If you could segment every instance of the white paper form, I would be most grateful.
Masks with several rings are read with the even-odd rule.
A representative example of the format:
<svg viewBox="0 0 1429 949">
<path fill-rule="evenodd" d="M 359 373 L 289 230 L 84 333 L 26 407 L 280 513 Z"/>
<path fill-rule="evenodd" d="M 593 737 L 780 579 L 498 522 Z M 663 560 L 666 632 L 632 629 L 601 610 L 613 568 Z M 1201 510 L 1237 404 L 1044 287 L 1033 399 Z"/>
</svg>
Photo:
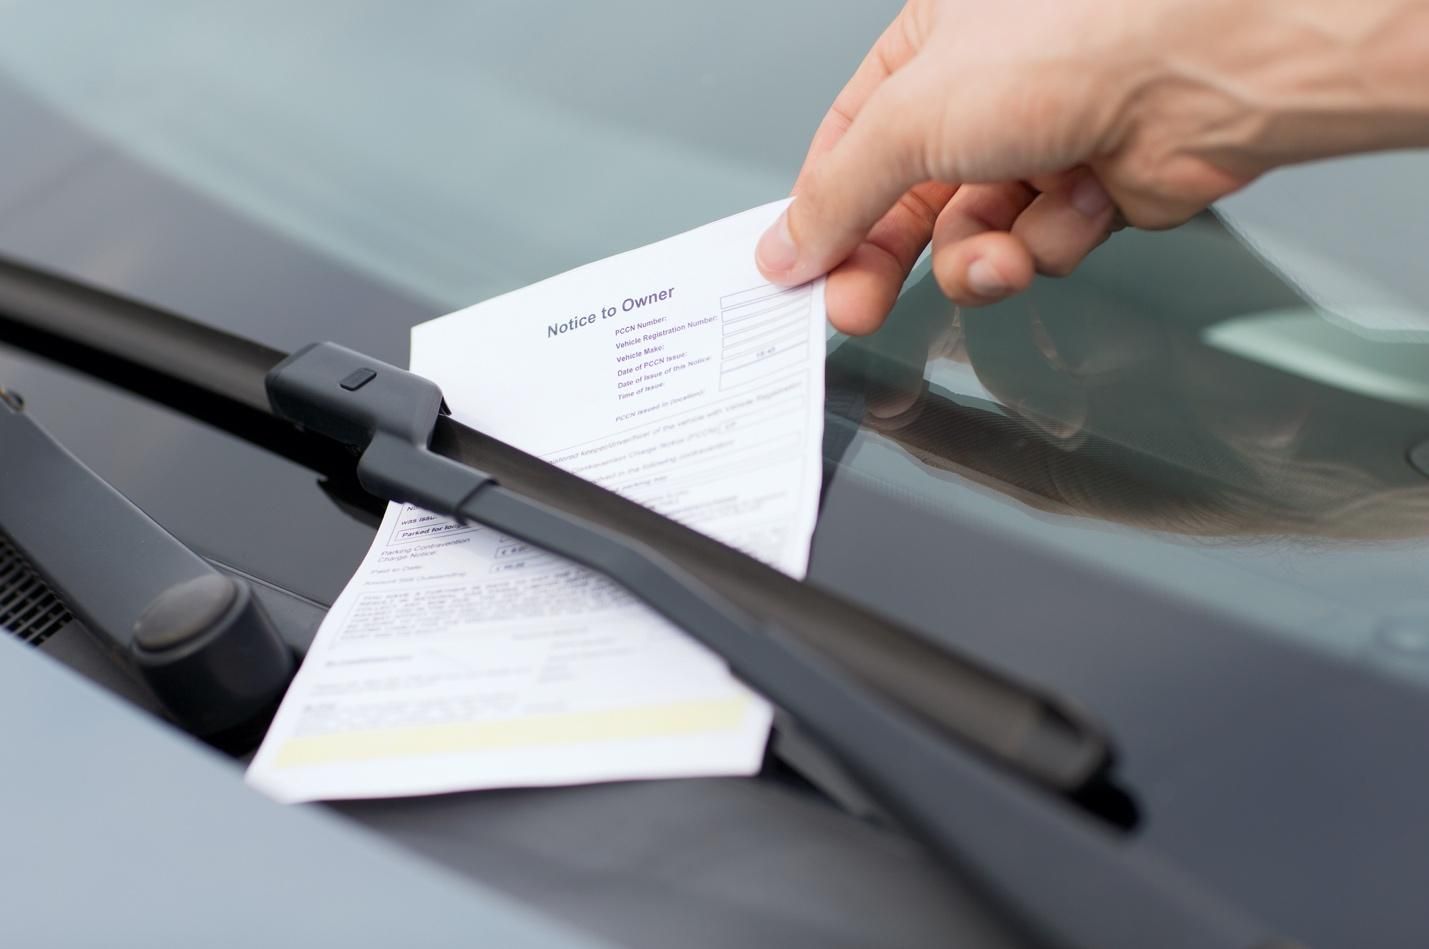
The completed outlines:
<svg viewBox="0 0 1429 949">
<path fill-rule="evenodd" d="M 771 715 L 768 705 L 737 682 L 719 659 L 602 577 L 484 527 L 456 524 L 412 507 L 393 504 L 357 574 L 330 611 L 249 772 L 250 783 L 283 800 L 424 794 L 478 788 L 755 772 L 760 766 Z M 417 327 L 413 330 L 412 369 L 439 382 L 456 418 L 800 576 L 805 572 L 821 480 L 824 326 L 822 283 L 784 290 L 767 284 L 753 266 L 753 247 L 785 203 L 781 201 L 573 271 Z"/>
</svg>

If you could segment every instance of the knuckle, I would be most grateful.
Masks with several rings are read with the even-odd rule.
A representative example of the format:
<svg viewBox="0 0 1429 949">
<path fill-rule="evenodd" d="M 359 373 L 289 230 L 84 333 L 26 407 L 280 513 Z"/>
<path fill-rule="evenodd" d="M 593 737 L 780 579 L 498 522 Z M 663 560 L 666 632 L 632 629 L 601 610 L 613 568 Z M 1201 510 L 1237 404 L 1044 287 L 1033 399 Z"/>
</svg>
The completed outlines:
<svg viewBox="0 0 1429 949">
<path fill-rule="evenodd" d="M 1219 198 L 1235 190 L 1241 182 L 1199 158 L 1186 155 L 1164 155 L 1142 148 L 1127 154 L 1118 164 L 1111 176 L 1112 184 L 1109 189 L 1124 221 L 1134 227 L 1150 230 L 1163 230 L 1180 225 Z"/>
<path fill-rule="evenodd" d="M 910 218 L 927 230 L 932 230 L 940 211 L 932 205 L 928 199 L 913 189 L 903 194 L 898 200 L 898 204 Z"/>
</svg>

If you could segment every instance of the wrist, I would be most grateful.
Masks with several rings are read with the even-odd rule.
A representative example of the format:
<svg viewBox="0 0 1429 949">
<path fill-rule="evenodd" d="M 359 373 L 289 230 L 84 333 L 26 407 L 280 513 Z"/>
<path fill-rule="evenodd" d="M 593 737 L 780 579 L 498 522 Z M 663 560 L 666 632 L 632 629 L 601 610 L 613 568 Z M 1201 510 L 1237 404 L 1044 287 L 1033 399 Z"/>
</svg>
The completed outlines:
<svg viewBox="0 0 1429 949">
<path fill-rule="evenodd" d="M 1140 45 L 1138 79 L 1126 92 L 1122 130 L 1126 136 L 1147 136 L 1154 128 L 1180 143 L 1176 150 L 1248 180 L 1276 166 L 1354 152 L 1429 145 L 1429 3 L 1424 0 L 1279 0 L 1246 4 L 1243 0 L 1176 0 L 1156 5 L 1155 22 L 1144 24 L 1137 39 Z"/>
</svg>

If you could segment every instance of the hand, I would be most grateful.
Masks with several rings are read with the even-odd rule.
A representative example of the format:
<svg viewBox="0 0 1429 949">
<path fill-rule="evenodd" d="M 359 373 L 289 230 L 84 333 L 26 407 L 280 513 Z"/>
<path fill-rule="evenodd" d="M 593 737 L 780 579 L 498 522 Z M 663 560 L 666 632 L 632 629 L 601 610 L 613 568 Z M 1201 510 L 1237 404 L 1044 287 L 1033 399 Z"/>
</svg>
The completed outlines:
<svg viewBox="0 0 1429 949">
<path fill-rule="evenodd" d="M 795 202 L 760 242 L 756 259 L 768 280 L 795 285 L 828 272 L 827 311 L 834 328 L 853 334 L 870 333 L 882 323 L 913 263 L 931 239 L 937 283 L 952 300 L 970 306 L 993 302 L 1026 288 L 1035 273 L 1066 275 L 1117 226 L 1173 227 L 1275 165 L 1353 151 L 1429 143 L 1429 88 L 1422 80 L 1422 64 L 1429 55 L 1429 12 L 1420 0 L 1014 0 L 996 5 L 962 0 L 910 0 L 863 61 L 818 128 L 794 188 Z"/>
</svg>

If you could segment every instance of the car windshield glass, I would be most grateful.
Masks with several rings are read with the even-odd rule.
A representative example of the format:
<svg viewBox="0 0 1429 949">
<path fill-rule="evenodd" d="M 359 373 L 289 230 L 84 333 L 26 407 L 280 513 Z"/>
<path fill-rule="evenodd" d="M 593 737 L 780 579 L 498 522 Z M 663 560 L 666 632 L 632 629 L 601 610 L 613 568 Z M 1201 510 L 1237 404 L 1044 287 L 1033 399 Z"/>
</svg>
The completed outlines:
<svg viewBox="0 0 1429 949">
<path fill-rule="evenodd" d="M 859 521 L 861 545 L 848 545 L 849 529 L 819 533 L 812 575 L 924 626 L 953 607 L 901 578 L 935 576 L 957 526 L 990 532 L 1238 617 L 1274 636 L 1429 684 L 1429 323 L 1414 287 L 1391 287 L 1347 255 L 1324 258 L 1272 228 L 1247 239 L 1209 214 L 1174 232 L 1117 234 L 1072 278 L 1039 281 L 1027 295 L 994 307 L 956 312 L 917 269 L 886 330 L 866 340 L 829 336 L 826 518 Z M 787 190 L 820 113 L 896 4 L 858 4 L 831 23 L 804 4 L 562 6 L 559 18 L 530 5 L 248 3 L 219 10 L 172 3 L 93 4 L 82 18 L 64 4 L 8 3 L 0 46 L 3 76 L 116 148 L 246 218 L 420 303 L 432 316 L 777 197 Z M 291 349 L 319 331 L 274 312 L 230 328 Z M 918 543 L 872 512 L 883 502 L 916 515 Z"/>
</svg>

